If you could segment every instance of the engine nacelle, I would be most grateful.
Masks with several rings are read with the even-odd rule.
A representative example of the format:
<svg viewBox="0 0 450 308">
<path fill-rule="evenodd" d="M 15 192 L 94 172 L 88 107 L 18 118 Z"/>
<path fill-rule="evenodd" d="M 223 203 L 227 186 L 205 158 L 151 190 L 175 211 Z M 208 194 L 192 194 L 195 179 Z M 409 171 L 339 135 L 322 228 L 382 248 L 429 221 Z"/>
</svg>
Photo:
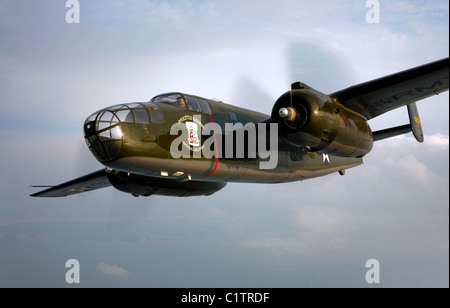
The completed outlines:
<svg viewBox="0 0 450 308">
<path fill-rule="evenodd" d="M 272 121 L 279 124 L 279 134 L 285 141 L 297 147 L 303 147 L 310 151 L 345 157 L 361 157 L 368 153 L 372 149 L 373 143 L 373 134 L 365 118 L 340 104 L 329 97 L 302 84 L 302 89 L 294 89 L 282 95 L 276 102 L 271 115 Z"/>
<path fill-rule="evenodd" d="M 108 179 L 115 188 L 123 192 L 132 194 L 134 196 L 145 196 L 158 195 L 182 197 L 199 196 L 209 196 L 220 190 L 227 185 L 225 182 L 207 182 L 191 181 L 181 182 L 174 179 L 170 179 L 153 177 L 126 173 L 113 170 L 107 174 Z"/>
</svg>

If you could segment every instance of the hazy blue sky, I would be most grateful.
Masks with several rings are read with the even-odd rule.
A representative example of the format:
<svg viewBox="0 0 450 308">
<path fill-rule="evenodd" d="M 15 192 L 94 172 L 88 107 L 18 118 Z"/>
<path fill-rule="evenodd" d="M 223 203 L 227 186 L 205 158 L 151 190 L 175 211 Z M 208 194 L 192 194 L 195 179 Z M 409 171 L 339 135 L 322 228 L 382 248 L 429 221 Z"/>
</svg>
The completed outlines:
<svg viewBox="0 0 450 308">
<path fill-rule="evenodd" d="M 366 0 L 330 1 L 196 1 L 192 0 L 160 1 L 133 0 L 129 1 L 81 0 L 80 24 L 66 24 L 66 0 L 0 0 L 0 135 L 2 139 L 0 150 L 0 287 L 67 287 L 65 261 L 76 258 L 81 264 L 81 287 L 374 287 L 365 282 L 366 260 L 376 258 L 381 264 L 381 287 L 449 287 L 449 92 L 418 103 L 426 139 L 425 144 L 418 144 L 410 134 L 377 143 L 362 166 L 349 170 L 346 176 L 333 175 L 303 182 L 279 185 L 254 185 L 232 184 L 211 197 L 179 199 L 163 197 L 135 198 L 110 188 L 63 199 L 34 199 L 27 196 L 37 190 L 26 187 L 31 184 L 57 184 L 102 168 L 88 152 L 82 138 L 82 123 L 91 113 L 106 106 L 133 101 L 145 101 L 162 92 L 180 91 L 218 99 L 269 114 L 276 99 L 298 80 L 326 93 L 446 57 L 449 53 L 449 5 L 447 1 L 380 1 L 380 24 L 366 23 Z M 370 122 L 374 130 L 407 123 L 407 110 L 403 108 Z"/>
</svg>

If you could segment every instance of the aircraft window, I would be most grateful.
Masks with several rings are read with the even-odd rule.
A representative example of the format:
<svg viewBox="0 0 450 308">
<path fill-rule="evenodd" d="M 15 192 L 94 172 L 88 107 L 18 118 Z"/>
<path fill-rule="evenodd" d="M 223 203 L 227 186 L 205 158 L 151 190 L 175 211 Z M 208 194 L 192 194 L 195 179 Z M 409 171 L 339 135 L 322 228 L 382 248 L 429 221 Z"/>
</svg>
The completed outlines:
<svg viewBox="0 0 450 308">
<path fill-rule="evenodd" d="M 132 109 L 135 108 L 142 108 L 144 107 L 140 104 L 138 103 L 134 103 L 132 104 L 128 104 L 128 107 Z"/>
<path fill-rule="evenodd" d="M 104 131 L 99 134 L 99 136 L 103 137 L 110 138 L 110 131 L 108 130 L 106 131 Z"/>
<path fill-rule="evenodd" d="M 96 151 L 100 157 L 106 157 L 105 154 L 106 154 L 103 149 L 102 142 L 101 144 L 99 138 L 95 135 L 90 137 L 89 136 L 89 140 L 93 148 L 97 150 Z"/>
<path fill-rule="evenodd" d="M 199 104 L 196 98 L 192 97 L 186 96 L 187 104 L 188 109 L 192 111 L 199 112 L 201 111 L 200 108 Z"/>
<path fill-rule="evenodd" d="M 104 144 L 106 151 L 107 151 L 110 158 L 114 157 L 120 152 L 121 146 L 121 142 L 115 141 L 111 142 L 108 142 Z"/>
<path fill-rule="evenodd" d="M 160 111 L 151 111 L 151 116 L 152 122 L 160 123 L 164 123 L 164 116 L 162 112 Z"/>
<path fill-rule="evenodd" d="M 113 106 L 107 109 L 111 110 L 110 111 L 122 110 L 127 109 L 127 106 L 123 105 L 115 105 L 117 106 Z"/>
<path fill-rule="evenodd" d="M 230 120 L 235 121 L 237 121 L 238 120 L 236 115 L 237 114 L 233 112 L 229 112 Z"/>
<path fill-rule="evenodd" d="M 131 113 L 131 111 L 127 109 L 128 110 L 121 110 L 116 112 L 116 116 L 118 117 L 121 122 L 130 122 L 126 120 Z M 133 122 L 133 117 L 131 114 L 131 122 Z"/>
<path fill-rule="evenodd" d="M 112 128 L 110 132 L 111 132 L 111 139 L 121 139 L 123 135 L 121 130 L 119 126 L 114 126 L 116 127 Z"/>
<path fill-rule="evenodd" d="M 99 130 L 100 131 L 110 127 L 111 126 L 111 122 L 98 122 L 98 126 L 97 130 Z"/>
<path fill-rule="evenodd" d="M 184 99 L 185 98 L 181 98 L 181 96 L 177 101 L 177 106 L 181 108 L 186 109 L 186 103 Z"/>
<path fill-rule="evenodd" d="M 98 120 L 99 121 L 108 121 L 108 113 L 111 114 L 107 111 L 104 111 L 99 115 Z"/>
<path fill-rule="evenodd" d="M 105 111 L 102 116 L 101 116 L 99 121 L 102 122 L 111 122 L 116 123 L 119 121 L 115 117 L 113 113 L 109 111 Z"/>
<path fill-rule="evenodd" d="M 125 119 L 125 122 L 133 123 L 134 121 L 134 117 L 133 112 L 129 111 Z"/>
<path fill-rule="evenodd" d="M 207 101 L 200 99 L 198 100 L 204 113 L 207 114 L 212 114 L 209 104 Z"/>
<path fill-rule="evenodd" d="M 167 95 L 164 95 L 156 97 L 152 100 L 152 103 L 167 103 L 175 105 L 177 105 L 178 99 L 182 97 L 181 96 L 180 94 L 171 94 Z"/>
<path fill-rule="evenodd" d="M 88 123 L 96 120 L 98 113 L 97 111 L 96 113 L 95 113 L 90 116 L 89 117 L 86 121 L 86 123 Z"/>
<path fill-rule="evenodd" d="M 184 98 L 179 94 L 177 93 L 173 93 L 175 94 L 169 94 L 156 97 L 151 100 L 151 103 L 166 103 L 174 105 L 181 108 L 186 109 L 186 102 Z M 191 107 L 194 108 L 196 107 Z"/>
<path fill-rule="evenodd" d="M 135 116 L 135 121 L 136 123 L 140 123 L 144 124 L 149 123 L 149 117 L 147 111 L 144 109 L 134 109 L 133 112 Z"/>
</svg>

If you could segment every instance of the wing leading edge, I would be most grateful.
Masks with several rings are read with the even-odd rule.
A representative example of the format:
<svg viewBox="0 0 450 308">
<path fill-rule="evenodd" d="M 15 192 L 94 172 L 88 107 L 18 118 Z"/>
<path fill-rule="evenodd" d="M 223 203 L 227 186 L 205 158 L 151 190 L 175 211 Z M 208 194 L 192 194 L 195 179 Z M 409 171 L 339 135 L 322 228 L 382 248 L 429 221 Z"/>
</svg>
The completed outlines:
<svg viewBox="0 0 450 308">
<path fill-rule="evenodd" d="M 107 176 L 106 170 L 103 169 L 95 172 L 56 186 L 50 188 L 34 194 L 30 195 L 32 197 L 63 197 L 80 193 L 94 190 L 107 187 L 112 186 Z"/>
<path fill-rule="evenodd" d="M 350 87 L 346 89 L 330 94 L 331 97 L 338 100 L 344 105 L 364 116 L 369 120 L 391 110 L 404 106 L 448 90 L 449 88 L 449 57 L 441 60 L 384 77 L 371 81 Z"/>
</svg>

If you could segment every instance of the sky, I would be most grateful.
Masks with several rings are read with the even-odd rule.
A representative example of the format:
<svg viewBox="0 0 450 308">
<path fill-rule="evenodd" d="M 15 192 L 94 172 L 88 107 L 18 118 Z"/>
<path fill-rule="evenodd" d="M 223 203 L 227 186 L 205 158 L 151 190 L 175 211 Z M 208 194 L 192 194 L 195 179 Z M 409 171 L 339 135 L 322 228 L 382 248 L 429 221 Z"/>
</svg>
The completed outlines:
<svg viewBox="0 0 450 308">
<path fill-rule="evenodd" d="M 80 23 L 66 23 L 66 0 L 0 0 L 0 135 L 2 139 L 0 170 L 0 287 L 222 287 L 271 287 L 275 288 L 320 287 L 449 287 L 449 92 L 418 102 L 425 138 L 424 144 L 417 143 L 411 134 L 377 142 L 360 167 L 349 169 L 343 178 L 337 174 L 305 181 L 278 185 L 232 184 L 210 197 L 178 198 L 163 197 L 135 198 L 110 188 L 62 199 L 29 198 L 29 194 L 36 192 L 29 184 L 54 185 L 103 168 L 89 153 L 83 140 L 82 124 L 95 111 L 115 104 L 147 100 L 161 93 L 175 91 L 190 93 L 269 114 L 276 99 L 289 89 L 292 82 L 301 81 L 324 93 L 330 93 L 356 84 L 447 57 L 449 53 L 449 5 L 447 1 L 380 1 L 380 23 L 368 23 L 366 0 L 326 1 L 210 1 L 188 0 L 164 1 L 132 0 L 128 1 L 80 0 Z M 401 108 L 368 122 L 374 131 L 408 123 L 406 108 Z M 80 284 L 66 283 L 66 260 L 77 259 L 80 265 Z M 365 263 L 371 259 L 379 260 L 380 284 L 367 284 Z"/>
</svg>

